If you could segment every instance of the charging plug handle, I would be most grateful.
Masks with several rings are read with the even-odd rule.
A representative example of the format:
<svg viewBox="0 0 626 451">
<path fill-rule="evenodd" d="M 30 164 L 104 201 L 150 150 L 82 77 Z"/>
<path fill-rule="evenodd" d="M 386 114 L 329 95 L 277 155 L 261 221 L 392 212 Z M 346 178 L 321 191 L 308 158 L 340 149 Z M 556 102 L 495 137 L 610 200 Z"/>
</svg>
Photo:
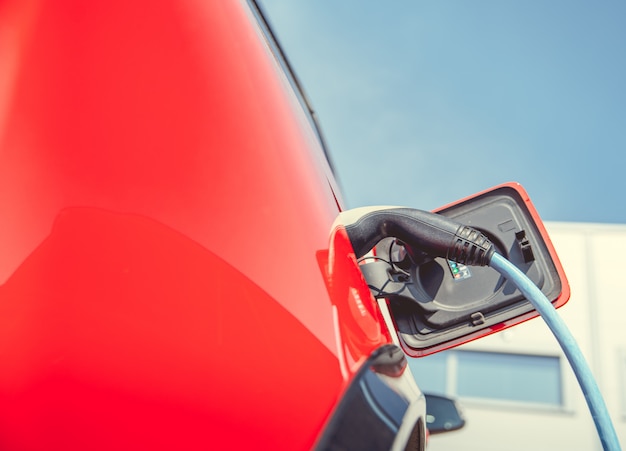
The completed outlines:
<svg viewBox="0 0 626 451">
<path fill-rule="evenodd" d="M 471 227 L 467 226 L 441 215 L 421 210 L 406 208 L 392 208 L 372 211 L 360 217 L 356 222 L 346 225 L 345 228 L 357 257 L 361 257 L 371 250 L 380 240 L 390 237 L 396 238 L 403 242 L 410 250 L 423 252 L 432 257 L 442 257 L 465 265 L 482 266 L 488 265 L 494 252 L 494 246 L 485 235 Z"/>
</svg>

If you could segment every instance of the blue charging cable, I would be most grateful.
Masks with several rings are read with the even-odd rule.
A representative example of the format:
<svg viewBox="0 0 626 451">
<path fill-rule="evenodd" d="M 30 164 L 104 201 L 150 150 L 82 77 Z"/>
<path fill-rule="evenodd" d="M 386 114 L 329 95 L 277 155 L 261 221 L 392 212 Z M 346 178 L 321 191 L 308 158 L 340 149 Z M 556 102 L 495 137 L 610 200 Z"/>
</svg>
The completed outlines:
<svg viewBox="0 0 626 451">
<path fill-rule="evenodd" d="M 551 303 L 536 285 L 523 273 L 509 261 L 497 253 L 493 253 L 489 265 L 517 286 L 524 295 L 532 304 L 550 328 L 565 354 L 573 370 L 581 388 L 592 416 L 604 450 L 609 451 L 620 451 L 621 447 L 605 403 L 595 379 L 575 339 Z"/>
<path fill-rule="evenodd" d="M 524 273 L 503 257 L 495 252 L 495 248 L 488 238 L 477 230 L 445 216 L 414 209 L 389 207 L 361 212 L 353 209 L 351 215 L 345 217 L 345 228 L 358 259 L 384 238 L 393 237 L 405 244 L 412 257 L 419 259 L 421 254 L 426 254 L 431 257 L 440 257 L 467 265 L 484 266 L 489 265 L 517 286 L 543 318 L 555 336 L 572 367 L 584 395 L 605 451 L 621 451 L 620 445 L 601 393 L 587 363 L 571 333 L 547 298 Z"/>
</svg>

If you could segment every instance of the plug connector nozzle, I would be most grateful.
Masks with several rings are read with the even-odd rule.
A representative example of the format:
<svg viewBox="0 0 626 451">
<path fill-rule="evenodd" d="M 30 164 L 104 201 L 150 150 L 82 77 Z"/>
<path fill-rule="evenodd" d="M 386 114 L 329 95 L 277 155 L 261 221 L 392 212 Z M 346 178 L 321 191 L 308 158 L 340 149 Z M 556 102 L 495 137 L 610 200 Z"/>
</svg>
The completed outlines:
<svg viewBox="0 0 626 451">
<path fill-rule="evenodd" d="M 432 257 L 441 257 L 463 264 L 477 266 L 484 266 L 488 264 L 494 252 L 493 246 L 487 237 L 478 231 L 439 214 L 408 208 L 391 208 L 368 212 L 353 223 L 345 226 L 347 232 L 358 259 L 366 254 L 383 238 L 394 237 L 406 244 L 408 248 L 418 252 L 422 252 Z"/>
</svg>

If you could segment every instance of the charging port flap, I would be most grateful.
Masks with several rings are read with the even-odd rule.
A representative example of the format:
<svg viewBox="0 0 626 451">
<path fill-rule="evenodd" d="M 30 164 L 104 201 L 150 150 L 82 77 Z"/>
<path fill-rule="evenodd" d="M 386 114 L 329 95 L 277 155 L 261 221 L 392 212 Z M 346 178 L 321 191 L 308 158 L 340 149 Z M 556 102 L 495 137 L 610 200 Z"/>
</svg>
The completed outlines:
<svg viewBox="0 0 626 451">
<path fill-rule="evenodd" d="M 440 257 L 433 258 L 410 256 L 402 242 L 395 238 L 387 237 L 376 245 L 376 254 L 379 260 L 393 263 L 389 265 L 365 263 L 361 268 L 374 296 L 386 299 L 402 346 L 409 355 L 416 357 L 433 353 L 498 331 L 537 316 L 537 312 L 514 285 L 489 266 L 468 266 Z M 498 186 L 435 211 L 481 232 L 492 242 L 497 252 L 512 262 L 533 281 L 556 307 L 562 306 L 569 299 L 569 288 L 564 272 L 546 231 L 526 192 L 519 184 L 511 183 Z"/>
</svg>

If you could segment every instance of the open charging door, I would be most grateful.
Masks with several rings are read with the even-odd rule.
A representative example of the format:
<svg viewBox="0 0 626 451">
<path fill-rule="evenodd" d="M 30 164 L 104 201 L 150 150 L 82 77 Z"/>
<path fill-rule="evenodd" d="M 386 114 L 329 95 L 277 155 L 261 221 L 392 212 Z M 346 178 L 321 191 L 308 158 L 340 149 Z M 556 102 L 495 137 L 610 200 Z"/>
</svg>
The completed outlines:
<svg viewBox="0 0 626 451">
<path fill-rule="evenodd" d="M 418 357 L 434 353 L 493 333 L 538 316 L 532 305 L 514 285 L 489 266 L 467 266 L 452 262 L 444 258 L 426 258 L 422 260 L 409 257 L 401 242 L 393 238 L 386 238 L 376 246 L 376 258 L 365 261 L 360 267 L 375 297 L 385 299 L 401 345 L 408 355 Z M 507 183 L 493 188 L 436 210 L 440 214 L 477 229 L 489 238 L 498 252 L 525 273 L 557 308 L 566 303 L 569 298 L 569 287 L 562 267 L 547 233 L 525 190 L 518 183 Z"/>
</svg>

